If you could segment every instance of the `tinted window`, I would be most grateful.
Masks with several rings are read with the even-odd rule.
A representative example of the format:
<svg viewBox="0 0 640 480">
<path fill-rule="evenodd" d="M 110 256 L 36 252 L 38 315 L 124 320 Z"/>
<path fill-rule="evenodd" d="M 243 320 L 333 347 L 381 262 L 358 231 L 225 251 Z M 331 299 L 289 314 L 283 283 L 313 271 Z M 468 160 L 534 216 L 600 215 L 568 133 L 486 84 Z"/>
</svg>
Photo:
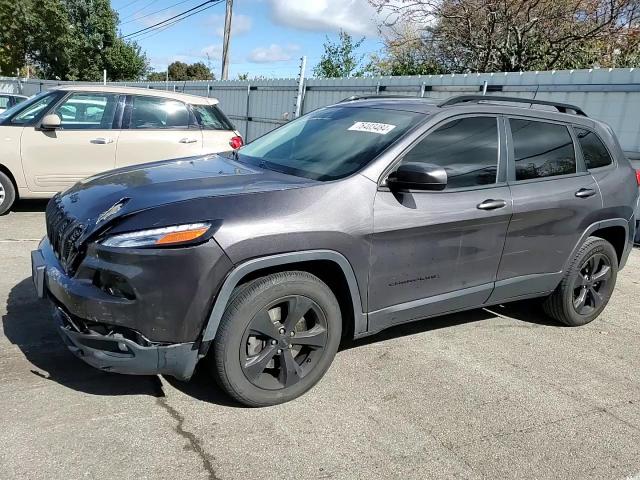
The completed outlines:
<svg viewBox="0 0 640 480">
<path fill-rule="evenodd" d="M 130 128 L 139 129 L 188 128 L 190 116 L 186 105 L 182 102 L 168 99 L 152 97 L 134 96 Z"/>
<path fill-rule="evenodd" d="M 360 107 L 337 106 L 318 110 L 297 119 L 261 137 L 239 150 L 239 159 L 266 168 L 298 176 L 320 180 L 332 180 L 347 176 L 363 168 L 400 137 L 424 118 L 423 114 L 395 110 Z"/>
<path fill-rule="evenodd" d="M 233 130 L 233 128 L 224 117 L 217 107 L 213 105 L 192 105 L 192 108 L 199 123 L 204 129 L 219 130 Z"/>
<path fill-rule="evenodd" d="M 9 107 L 10 101 L 9 97 L 4 97 L 0 96 L 0 108 L 5 109 Z"/>
<path fill-rule="evenodd" d="M 74 93 L 55 109 L 55 113 L 61 118 L 61 126 L 66 129 L 111 129 L 112 127 L 119 96 L 115 94 L 87 93 Z"/>
<path fill-rule="evenodd" d="M 498 134 L 497 119 L 493 117 L 470 117 L 449 122 L 431 133 L 426 137 L 404 157 L 403 162 L 422 162 L 442 167 L 447 171 L 447 189 L 452 188 L 471 187 L 496 183 L 498 159 Z"/>
<path fill-rule="evenodd" d="M 606 166 L 612 164 L 612 159 L 603 143 L 595 133 L 581 128 L 575 128 L 575 129 L 585 162 L 587 168 L 590 169 Z"/>
<path fill-rule="evenodd" d="M 510 122 L 514 145 L 516 169 L 516 180 L 523 180 L 539 178 L 576 173 L 576 161 L 572 138 L 566 126 L 535 121 L 511 119 Z"/>
</svg>

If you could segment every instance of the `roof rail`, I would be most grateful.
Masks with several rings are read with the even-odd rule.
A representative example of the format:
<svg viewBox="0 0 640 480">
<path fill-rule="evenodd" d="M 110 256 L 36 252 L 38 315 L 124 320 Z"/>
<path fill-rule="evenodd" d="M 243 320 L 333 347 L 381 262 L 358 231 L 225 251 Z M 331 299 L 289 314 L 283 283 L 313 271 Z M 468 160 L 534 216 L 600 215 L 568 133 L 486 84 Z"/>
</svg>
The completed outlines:
<svg viewBox="0 0 640 480">
<path fill-rule="evenodd" d="M 422 99 L 422 97 L 417 97 L 413 95 L 377 95 L 353 95 L 342 100 L 337 103 L 341 103 L 359 100 L 376 99 Z"/>
<path fill-rule="evenodd" d="M 522 103 L 533 105 L 543 105 L 555 107 L 559 113 L 571 113 L 582 116 L 587 117 L 587 114 L 579 107 L 574 105 L 550 101 L 531 99 L 516 97 L 496 96 L 492 95 L 488 96 L 476 95 L 462 95 L 449 98 L 438 105 L 440 107 L 445 107 L 460 104 L 469 103 L 492 102 L 499 102 Z"/>
</svg>

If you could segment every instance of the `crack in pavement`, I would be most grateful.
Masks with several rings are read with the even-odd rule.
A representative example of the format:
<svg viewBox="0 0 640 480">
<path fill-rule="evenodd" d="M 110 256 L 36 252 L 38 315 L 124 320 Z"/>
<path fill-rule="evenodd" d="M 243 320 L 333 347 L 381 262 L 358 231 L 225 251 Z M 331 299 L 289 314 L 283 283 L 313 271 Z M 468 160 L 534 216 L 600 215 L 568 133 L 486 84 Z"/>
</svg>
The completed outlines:
<svg viewBox="0 0 640 480">
<path fill-rule="evenodd" d="M 174 429 L 178 435 L 185 439 L 188 443 L 188 447 L 199 456 L 208 475 L 209 480 L 221 480 L 216 474 L 213 462 L 213 457 L 205 451 L 196 435 L 184 429 L 183 427 L 185 419 L 175 408 L 168 404 L 166 396 L 164 392 L 161 380 L 157 377 L 158 385 L 158 389 L 156 399 L 156 404 L 166 411 L 177 423 Z"/>
</svg>

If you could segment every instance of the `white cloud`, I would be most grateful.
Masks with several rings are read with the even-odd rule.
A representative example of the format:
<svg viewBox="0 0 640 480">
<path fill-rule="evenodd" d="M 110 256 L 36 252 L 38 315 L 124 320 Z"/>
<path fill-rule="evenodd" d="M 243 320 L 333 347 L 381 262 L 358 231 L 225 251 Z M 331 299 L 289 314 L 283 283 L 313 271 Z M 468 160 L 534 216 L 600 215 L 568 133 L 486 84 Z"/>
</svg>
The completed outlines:
<svg viewBox="0 0 640 480">
<path fill-rule="evenodd" d="M 231 26 L 233 35 L 241 35 L 251 31 L 253 24 L 252 18 L 246 15 L 240 14 L 234 14 L 232 17 L 232 21 Z M 224 15 L 213 15 L 206 18 L 205 25 L 209 28 L 213 28 L 215 35 L 222 38 L 224 35 L 224 25 L 225 19 Z"/>
<path fill-rule="evenodd" d="M 378 15 L 374 7 L 366 0 L 270 0 L 272 8 L 272 18 L 275 23 L 302 30 L 320 31 L 322 32 L 344 30 L 351 34 L 372 36 L 377 34 L 377 21 Z"/>
<path fill-rule="evenodd" d="M 253 63 L 271 63 L 291 60 L 294 53 L 300 49 L 299 45 L 290 44 L 283 46 L 276 44 L 272 44 L 266 47 L 259 47 L 254 49 L 249 55 L 248 60 Z"/>
<path fill-rule="evenodd" d="M 211 60 L 222 60 L 222 44 L 215 44 L 204 47 L 200 50 L 200 56 L 207 58 L 207 57 Z"/>
</svg>

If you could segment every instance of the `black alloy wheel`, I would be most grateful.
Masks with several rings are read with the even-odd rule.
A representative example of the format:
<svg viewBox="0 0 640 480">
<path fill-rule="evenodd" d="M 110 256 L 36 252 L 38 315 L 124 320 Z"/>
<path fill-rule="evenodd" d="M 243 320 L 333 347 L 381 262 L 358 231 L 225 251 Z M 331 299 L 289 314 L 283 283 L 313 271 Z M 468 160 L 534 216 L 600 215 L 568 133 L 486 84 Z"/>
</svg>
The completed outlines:
<svg viewBox="0 0 640 480">
<path fill-rule="evenodd" d="M 600 253 L 595 253 L 584 261 L 581 267 L 575 276 L 573 288 L 573 305 L 577 313 L 581 315 L 589 315 L 599 308 L 606 301 L 603 295 L 607 290 L 607 283 L 611 278 L 612 272 L 610 259 L 607 256 Z"/>
<path fill-rule="evenodd" d="M 275 301 L 260 310 L 249 323 L 242 341 L 243 348 L 240 353 L 243 372 L 249 381 L 259 388 L 272 390 L 289 387 L 303 379 L 317 364 L 323 353 L 327 342 L 327 322 L 325 314 L 316 302 L 309 298 L 299 295 L 291 295 Z"/>
</svg>

